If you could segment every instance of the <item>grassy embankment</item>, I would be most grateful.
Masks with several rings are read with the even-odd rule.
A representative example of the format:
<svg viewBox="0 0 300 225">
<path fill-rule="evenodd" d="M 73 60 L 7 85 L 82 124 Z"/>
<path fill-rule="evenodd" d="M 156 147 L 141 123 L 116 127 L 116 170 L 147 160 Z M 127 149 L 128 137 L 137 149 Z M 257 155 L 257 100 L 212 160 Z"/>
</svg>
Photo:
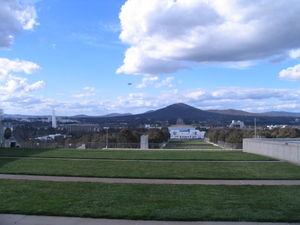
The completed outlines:
<svg viewBox="0 0 300 225">
<path fill-rule="evenodd" d="M 172 140 L 174 141 L 170 141 L 165 148 L 166 149 L 200 149 L 198 150 L 205 149 L 221 149 L 220 147 L 216 146 L 201 140 Z"/>
<path fill-rule="evenodd" d="M 241 160 L 275 160 L 270 158 L 253 154 L 246 153 L 235 151 L 181 151 L 155 150 L 153 151 L 149 150 L 145 151 L 139 150 L 132 150 L 128 151 L 124 150 L 81 150 L 59 149 L 52 150 L 50 149 L 0 149 L 0 156 L 25 157 L 40 157 L 71 158 L 94 159 L 111 159 L 150 160 L 206 160 L 210 161 L 218 160 L 222 161 Z"/>
<path fill-rule="evenodd" d="M 20 174 L 43 175 L 72 176 L 100 177 L 123 178 L 153 178 L 176 179 L 300 179 L 300 167 L 289 163 L 277 162 L 172 162 L 118 161 L 93 161 L 89 160 L 35 159 L 0 159 L 0 173 L 5 174 Z"/>
<path fill-rule="evenodd" d="M 0 213 L 29 214 L 38 215 L 87 217 L 133 219 L 148 220 L 179 220 L 190 221 L 194 220 L 203 221 L 243 221 L 296 222 L 300 222 L 300 188 L 296 186 L 210 186 L 184 185 L 155 185 L 133 184 L 67 183 L 28 181 L 22 181 L 0 180 Z"/>
</svg>

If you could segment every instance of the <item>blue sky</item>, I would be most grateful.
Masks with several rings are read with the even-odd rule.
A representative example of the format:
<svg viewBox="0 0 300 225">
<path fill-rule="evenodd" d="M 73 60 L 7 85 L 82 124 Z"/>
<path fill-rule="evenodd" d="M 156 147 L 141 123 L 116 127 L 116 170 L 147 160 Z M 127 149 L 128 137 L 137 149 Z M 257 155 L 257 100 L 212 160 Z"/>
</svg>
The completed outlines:
<svg viewBox="0 0 300 225">
<path fill-rule="evenodd" d="M 49 0 L 9 0 L 4 2 L 0 1 L 0 107 L 7 113 L 32 114 L 49 114 L 54 107 L 59 115 L 73 115 L 78 114 L 101 115 L 113 112 L 126 112 L 137 113 L 166 106 L 173 103 L 182 102 L 204 109 L 225 109 L 232 108 L 256 112 L 267 111 L 300 111 L 300 68 L 299 64 L 300 52 L 300 27 L 293 24 L 300 18 L 300 3 L 296 0 L 287 1 L 280 0 L 274 5 L 271 0 L 256 0 L 251 3 L 240 0 L 231 1 L 227 0 L 208 2 L 204 0 L 126 0 L 105 1 Z M 279 9 L 282 15 L 278 16 Z"/>
</svg>

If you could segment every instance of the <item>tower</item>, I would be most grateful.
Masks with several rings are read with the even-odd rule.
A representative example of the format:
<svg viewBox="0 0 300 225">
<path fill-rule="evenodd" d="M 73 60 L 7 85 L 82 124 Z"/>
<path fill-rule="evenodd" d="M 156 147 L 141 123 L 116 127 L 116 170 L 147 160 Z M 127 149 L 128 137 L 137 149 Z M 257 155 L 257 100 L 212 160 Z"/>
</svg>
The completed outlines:
<svg viewBox="0 0 300 225">
<path fill-rule="evenodd" d="M 3 117 L 3 111 L 4 110 L 0 109 L 0 147 L 4 147 L 4 132 Z"/>
<path fill-rule="evenodd" d="M 56 130 L 57 126 L 57 122 L 54 108 L 52 111 L 52 128 L 55 128 Z"/>
</svg>

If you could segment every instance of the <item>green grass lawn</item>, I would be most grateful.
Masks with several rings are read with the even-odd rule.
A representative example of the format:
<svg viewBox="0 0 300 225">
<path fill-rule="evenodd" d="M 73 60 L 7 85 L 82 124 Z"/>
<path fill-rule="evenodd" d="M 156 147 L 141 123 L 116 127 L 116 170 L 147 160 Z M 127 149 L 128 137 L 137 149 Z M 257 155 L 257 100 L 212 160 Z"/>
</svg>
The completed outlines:
<svg viewBox="0 0 300 225">
<path fill-rule="evenodd" d="M 195 150 L 199 149 L 197 150 L 208 149 L 221 149 L 220 147 L 212 145 L 207 146 L 205 145 L 197 145 L 199 146 L 193 145 L 179 145 L 173 144 L 169 144 L 164 148 L 167 149 L 191 149 Z"/>
<path fill-rule="evenodd" d="M 63 183 L 49 182 L 0 180 L 0 213 L 24 214 L 31 215 L 68 216 L 84 217 L 130 219 L 148 220 L 211 221 L 257 221 L 280 222 L 300 222 L 300 188 L 296 186 L 223 186 L 171 185 L 127 184 L 76 183 Z"/>
<path fill-rule="evenodd" d="M 137 178 L 194 179 L 300 179 L 300 166 L 287 163 L 270 162 L 266 163 L 252 162 L 165 162 L 111 161 L 65 160 L 42 159 L 0 159 L 0 173 L 17 174 L 47 175 L 68 176 L 106 177 L 125 178 Z"/>
<path fill-rule="evenodd" d="M 181 144 L 208 144 L 208 143 L 202 140 L 172 140 L 168 143 Z"/>
<path fill-rule="evenodd" d="M 53 150 L 47 149 L 0 149 L 0 156 L 22 156 L 47 157 L 70 158 L 83 158 L 116 159 L 131 159 L 154 160 L 225 160 L 275 160 L 270 158 L 253 154 L 246 153 L 234 151 L 183 151 L 153 150 L 155 151 L 147 150 L 132 150 L 128 151 L 122 150 L 80 150 L 58 149 Z"/>
</svg>

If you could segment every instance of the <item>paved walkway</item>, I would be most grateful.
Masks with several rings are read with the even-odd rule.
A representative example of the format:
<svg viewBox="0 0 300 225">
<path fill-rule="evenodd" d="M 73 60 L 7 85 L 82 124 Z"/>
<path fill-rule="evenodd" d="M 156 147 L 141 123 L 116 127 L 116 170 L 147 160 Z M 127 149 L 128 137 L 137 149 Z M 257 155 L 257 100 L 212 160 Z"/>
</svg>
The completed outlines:
<svg viewBox="0 0 300 225">
<path fill-rule="evenodd" d="M 20 175 L 0 174 L 0 179 L 23 180 L 43 181 L 60 182 L 80 182 L 103 183 L 125 183 L 130 184 L 128 183 L 135 184 L 166 184 L 199 185 L 231 185 L 235 186 L 250 185 L 268 185 L 266 186 L 275 185 L 277 186 L 280 185 L 290 186 L 295 185 L 300 186 L 300 180 L 192 180 L 170 179 L 139 179 L 117 178 L 104 178 L 82 177 L 75 177 L 53 176 L 48 176 L 26 175 Z"/>
<path fill-rule="evenodd" d="M 291 223 L 269 223 L 247 222 L 185 222 L 179 221 L 181 222 L 161 221 L 144 221 L 122 220 L 100 219 L 91 219 L 71 217 L 59 217 L 37 216 L 13 215 L 9 214 L 0 214 L 0 225 L 232 225 L 230 224 L 237 225 L 254 225 L 258 224 L 265 225 L 287 225 Z M 293 223 L 293 225 L 300 224 L 300 223 Z"/>
<path fill-rule="evenodd" d="M 179 160 L 166 160 L 160 159 L 162 160 L 156 159 L 111 159 L 91 158 L 74 158 L 54 157 L 46 157 L 18 156 L 0 156 L 0 159 L 44 159 L 63 160 L 82 161 L 90 160 L 91 161 L 118 161 L 116 162 L 124 161 L 128 161 L 132 162 L 133 161 L 152 162 L 200 162 L 198 163 L 205 162 L 243 162 L 272 163 L 281 162 L 283 161 L 275 160 L 227 160 Z"/>
</svg>

